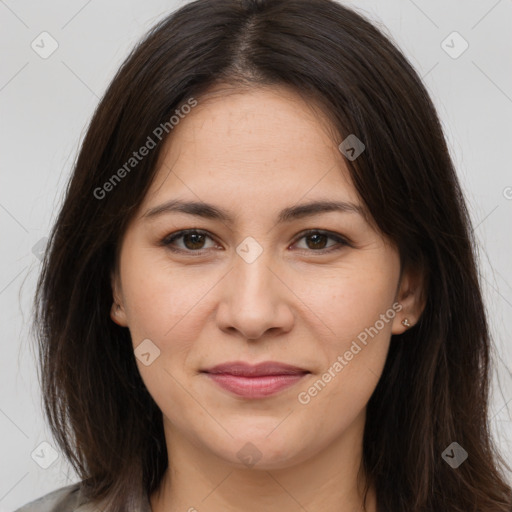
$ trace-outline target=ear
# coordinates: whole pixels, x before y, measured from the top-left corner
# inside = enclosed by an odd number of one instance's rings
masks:
[[[111,270],[111,285],[113,296],[113,303],[111,308],[110,315],[111,319],[117,324],[123,327],[128,327],[126,312],[124,306],[122,290],[119,276],[117,270]]]
[[[418,321],[425,307],[427,294],[427,281],[425,272],[423,266],[411,266],[403,270],[398,287],[395,299],[402,307],[393,319],[392,328],[392,334],[401,334],[415,325]],[[410,326],[406,326],[401,323],[404,319],[408,320]]]

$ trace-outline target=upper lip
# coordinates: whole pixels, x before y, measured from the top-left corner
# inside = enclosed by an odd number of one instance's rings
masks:
[[[242,361],[234,361],[220,364],[202,371],[211,374],[226,374],[251,377],[257,376],[286,375],[309,373],[308,371],[302,368],[283,363],[270,361],[263,362],[256,365],[252,365]]]

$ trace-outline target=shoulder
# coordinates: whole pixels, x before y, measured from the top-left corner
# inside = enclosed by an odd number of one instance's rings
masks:
[[[55,490],[35,500],[30,502],[15,510],[14,512],[89,512],[89,508],[84,502],[80,489],[81,481]]]

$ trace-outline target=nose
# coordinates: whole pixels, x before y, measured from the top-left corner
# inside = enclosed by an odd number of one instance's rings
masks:
[[[217,311],[217,323],[220,329],[226,332],[236,331],[240,337],[250,340],[257,340],[271,332],[276,335],[290,331],[293,325],[294,317],[291,303],[293,295],[276,266],[267,255],[265,250],[256,260],[249,263],[237,255],[234,260],[234,267],[223,280],[222,298]]]

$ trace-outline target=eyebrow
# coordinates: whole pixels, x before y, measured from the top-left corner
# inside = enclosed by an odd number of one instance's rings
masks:
[[[177,212],[196,216],[204,218],[223,221],[227,224],[234,224],[234,216],[226,210],[209,203],[192,201],[171,200],[149,209],[141,217],[151,219],[166,214]],[[346,213],[354,213],[362,216],[366,221],[367,217],[366,209],[361,205],[349,202],[339,201],[323,200],[304,203],[285,208],[279,212],[277,222],[280,223],[290,222],[294,220],[327,212],[336,211]]]

